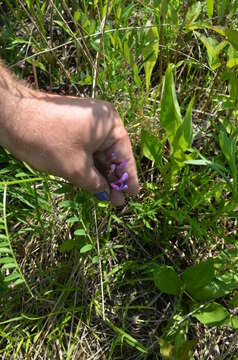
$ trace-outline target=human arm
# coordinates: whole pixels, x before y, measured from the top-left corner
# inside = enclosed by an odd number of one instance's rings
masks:
[[[73,184],[93,193],[108,191],[111,202],[120,206],[124,200],[124,193],[111,189],[108,174],[110,166],[110,157],[112,153],[116,154],[118,162],[123,161],[127,162],[126,172],[130,175],[127,182],[129,194],[136,194],[138,190],[137,172],[129,138],[119,115],[112,104],[104,101],[100,101],[48,94],[30,89],[16,79],[0,63],[0,145],[6,148],[20,160],[28,162],[32,167],[66,179]]]

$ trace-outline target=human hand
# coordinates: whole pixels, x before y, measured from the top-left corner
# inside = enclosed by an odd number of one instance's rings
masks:
[[[100,101],[47,94],[36,92],[32,97],[32,91],[30,96],[18,97],[15,101],[14,110],[10,111],[12,120],[8,119],[8,131],[10,139],[7,148],[19,159],[27,162],[33,167],[64,178],[73,184],[93,193],[100,193],[100,198],[106,200],[106,194],[112,203],[116,205],[122,205],[124,201],[124,192],[113,189],[110,185],[116,177],[120,177],[125,172],[129,173],[126,182],[128,187],[127,191],[130,195],[137,194],[139,188],[136,167],[129,138],[121,119],[111,103]],[[124,168],[119,166],[114,174],[110,173],[112,157],[116,157],[116,164],[124,163]]]

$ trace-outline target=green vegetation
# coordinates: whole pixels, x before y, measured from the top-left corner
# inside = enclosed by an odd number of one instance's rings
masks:
[[[37,0],[17,1],[0,0],[0,55],[17,74],[43,90],[89,97],[95,92],[97,97],[114,102],[124,121],[133,143],[142,190],[136,199],[129,199],[123,209],[114,209],[59,179],[39,173],[16,160],[4,150],[0,149],[0,292],[0,357],[6,359],[173,359],[237,359],[238,255],[237,216],[238,206],[238,164],[237,145],[238,129],[238,0],[169,0],[115,0],[51,1]],[[95,70],[95,58],[99,64]]]

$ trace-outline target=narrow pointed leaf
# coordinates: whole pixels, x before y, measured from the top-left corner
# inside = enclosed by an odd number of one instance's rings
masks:
[[[207,7],[208,17],[211,18],[213,17],[214,5],[213,0],[207,0]]]
[[[0,264],[4,264],[15,263],[15,260],[13,258],[9,257],[2,257],[4,258],[0,258]]]
[[[172,154],[176,162],[178,162],[183,163],[186,159],[185,152],[191,147],[192,143],[193,136],[192,121],[192,109],[194,101],[194,99],[192,99],[189,104],[187,110],[184,120],[177,132],[173,143],[173,152]]]
[[[2,267],[2,270],[8,269],[12,269],[17,267],[18,266],[14,263],[6,263],[8,264],[4,264]]]
[[[13,285],[16,286],[20,284],[25,283],[25,281],[21,278],[20,278],[16,280]]]
[[[10,253],[10,252],[9,248],[3,247],[4,248],[0,247],[0,254],[6,254]]]
[[[158,31],[156,27],[152,27],[147,31],[146,36],[146,42],[142,50],[142,55],[144,63],[145,74],[146,80],[146,90],[148,91],[150,87],[150,84],[152,72],[157,60],[158,55],[159,51],[159,36]],[[149,25],[151,24],[146,24]]]
[[[2,242],[0,242],[0,248],[7,247],[9,245],[8,242],[4,241]]]
[[[13,281],[19,278],[20,278],[20,274],[16,272],[13,272],[13,273],[4,278],[4,282],[8,283]]]
[[[161,126],[167,131],[169,140],[170,141],[171,151],[173,151],[172,146],[173,148],[173,142],[175,138],[177,131],[181,124],[182,120],[179,106],[176,94],[174,81],[171,64],[167,69],[164,81],[162,94],[160,118]]]

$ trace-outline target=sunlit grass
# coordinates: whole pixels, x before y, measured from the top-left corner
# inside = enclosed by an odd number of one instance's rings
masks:
[[[168,9],[159,7],[159,1],[137,1],[131,2],[111,0],[100,56],[100,63],[95,90],[96,96],[114,102],[122,117],[131,138],[139,172],[141,191],[136,199],[129,199],[123,209],[115,209],[97,201],[90,195],[54,177],[38,173],[16,160],[1,148],[0,155],[0,254],[1,274],[0,353],[4,359],[161,359],[183,359],[186,352],[195,359],[222,359],[237,352],[236,330],[237,284],[237,196],[236,176],[221,142],[221,131],[225,131],[229,144],[237,135],[237,67],[227,68],[227,59],[237,55],[237,49],[224,48],[218,56],[208,60],[208,49],[194,31],[221,41],[230,40],[203,25],[216,25],[237,28],[237,13],[238,5],[236,1],[214,2],[213,20],[208,19],[207,2],[171,1]],[[87,97],[92,97],[95,59],[100,43],[102,22],[106,10],[105,3],[100,1],[82,1],[79,7],[76,2],[54,1],[0,2],[0,54],[11,68],[34,87],[38,83],[41,90]],[[186,155],[194,154],[189,165],[184,164],[171,175],[170,147],[165,126],[160,122],[163,77],[170,62],[181,112],[184,119],[190,99],[195,98],[192,113],[193,142],[192,149],[186,149]],[[174,271],[179,275],[194,264],[202,263],[214,258],[214,276],[220,283],[220,295],[197,300],[189,289],[161,291],[162,287],[155,279],[157,266]],[[224,323],[211,326],[201,324],[194,316],[208,304],[215,301],[228,310],[230,318]],[[6,284],[5,280],[15,269],[19,276]],[[12,248],[8,252],[1,251],[1,241]],[[229,275],[225,279],[227,287],[222,286],[222,275]],[[158,54],[152,51],[158,44]]]

